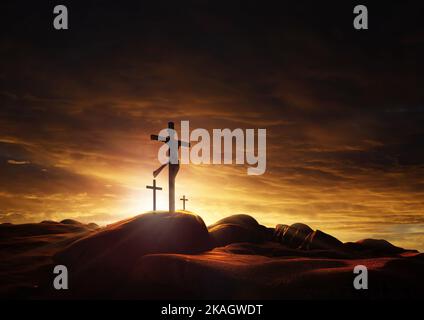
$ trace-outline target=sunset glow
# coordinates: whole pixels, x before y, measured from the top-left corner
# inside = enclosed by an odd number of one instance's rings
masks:
[[[268,226],[301,222],[330,233],[344,241],[366,238],[383,238],[399,246],[424,250],[424,201],[422,73],[417,75],[417,65],[422,56],[409,50],[422,40],[422,34],[408,36],[398,33],[386,42],[382,31],[373,31],[361,38],[341,28],[316,29],[309,27],[321,18],[310,15],[311,24],[302,24],[283,11],[278,18],[260,21],[258,29],[244,38],[243,18],[237,25],[230,13],[219,17],[198,8],[182,20],[170,9],[161,12],[161,29],[153,16],[142,16],[129,24],[121,11],[109,8],[122,23],[119,28],[108,22],[94,26],[84,20],[65,35],[45,30],[43,25],[12,30],[2,42],[2,78],[0,120],[0,222],[22,223],[69,218],[105,225],[152,209],[152,194],[146,187],[152,180],[152,172],[160,165],[157,158],[159,144],[150,140],[150,134],[157,134],[171,121],[189,120],[192,127],[210,130],[217,128],[265,128],[267,132],[267,168],[264,175],[248,176],[245,165],[182,165],[176,184],[177,209],[183,209],[179,198],[184,194],[190,199],[186,209],[199,214],[208,225],[228,215],[243,213],[252,215],[261,223]],[[158,210],[167,210],[167,174],[161,174],[156,182],[165,189],[158,192]],[[99,9],[97,20],[107,20],[107,12]],[[399,49],[392,49],[392,42],[405,44]],[[28,25],[37,16],[21,22]],[[341,34],[352,41],[341,42]],[[287,21],[291,25],[279,24],[275,21]]]

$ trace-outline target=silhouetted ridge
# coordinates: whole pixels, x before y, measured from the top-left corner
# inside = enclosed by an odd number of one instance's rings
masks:
[[[319,230],[316,230],[308,235],[305,239],[303,243],[300,248],[306,250],[339,250],[343,248],[343,243],[336,238],[330,235]]]
[[[248,215],[240,214],[236,215],[230,216],[220,220],[214,224],[208,227],[209,233],[211,237],[213,245],[216,247],[223,246],[233,243],[242,242],[251,242],[256,243],[271,240],[273,231],[261,225],[252,217]]]
[[[160,212],[144,214],[100,228],[94,224],[56,223],[51,221],[35,224],[12,225],[0,224],[0,273],[4,275],[5,286],[0,286],[0,297],[20,297],[72,299],[94,298],[163,299],[205,298],[214,299],[281,299],[285,298],[298,299],[306,297],[329,298],[358,297],[351,285],[353,267],[359,264],[367,265],[373,277],[372,285],[366,293],[371,297],[381,298],[383,294],[388,297],[416,297],[422,291],[424,263],[424,255],[397,247],[384,240],[369,239],[344,244],[332,236],[301,223],[267,228],[248,215],[235,215],[220,220],[209,227],[209,232],[201,218],[188,212]],[[70,283],[72,290],[59,291],[52,289],[52,268],[58,264],[66,265],[71,274]],[[15,282],[17,274],[20,280]]]
[[[198,253],[211,248],[208,231],[202,219],[198,215],[183,213],[178,213],[159,212],[157,213],[146,213],[108,226],[74,243],[55,257],[57,261],[79,268],[87,264],[82,263],[92,262],[97,265],[111,265],[118,263],[121,267],[147,253],[162,253],[166,252],[179,253]]]
[[[282,244],[289,246],[291,248],[297,248],[301,246],[304,242],[308,235],[314,231],[310,227],[305,224],[299,223],[295,223],[290,226],[281,224],[277,225],[274,234],[274,238]]]
[[[81,225],[82,223],[73,219],[65,219],[60,222],[60,223],[64,224],[75,225]]]

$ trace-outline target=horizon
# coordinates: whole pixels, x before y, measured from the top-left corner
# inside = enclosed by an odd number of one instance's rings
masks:
[[[150,210],[133,214],[133,215],[117,217],[117,220],[112,220],[105,222],[101,223],[97,221],[88,220],[84,219],[80,220],[78,218],[72,217],[56,220],[52,219],[48,220],[36,221],[29,221],[21,224],[41,223],[45,221],[61,222],[61,221],[70,219],[85,224],[95,223],[101,228],[105,228],[113,224],[125,221],[126,220],[138,217],[138,216],[151,213],[155,214],[159,213],[168,213],[170,212],[164,209],[162,210],[155,210],[157,211]],[[356,238],[352,237],[347,239],[342,237],[338,238],[343,242],[357,242],[363,240],[369,239],[384,240],[388,241],[397,246],[401,246],[402,242],[395,239],[382,238],[382,239],[369,236],[364,232],[363,238]],[[176,209],[175,213],[182,213],[195,215],[200,217],[204,222],[206,227],[210,226],[222,219],[230,216],[223,216],[216,220],[212,221],[204,219],[200,213],[194,212],[190,210]],[[316,224],[312,223],[313,224],[308,224],[312,229],[330,233],[332,235],[338,237],[338,233],[336,229],[329,229],[329,230],[321,228]],[[289,223],[279,223],[275,225],[261,223],[261,221],[257,220],[254,215],[250,215],[261,225],[271,228],[275,228],[279,224],[285,224],[290,225],[294,223],[298,223],[298,221]],[[424,252],[424,245],[420,245],[413,247],[404,247],[404,249],[412,250],[416,250],[420,252]],[[12,223],[10,222],[2,222],[0,225],[3,223]]]

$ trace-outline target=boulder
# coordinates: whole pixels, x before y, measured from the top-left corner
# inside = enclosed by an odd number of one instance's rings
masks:
[[[291,248],[299,248],[305,240],[313,231],[308,225],[301,223],[296,223],[289,226],[280,224],[276,226],[274,238],[279,242]]]
[[[209,233],[211,237],[214,247],[218,247],[225,246],[232,243],[248,242],[257,243],[272,239],[272,230],[261,225],[252,217],[248,215],[238,214],[240,215],[234,215],[220,220],[214,224],[208,227]]]
[[[381,239],[364,239],[356,242],[354,248],[358,251],[370,251],[374,254],[388,254],[390,255],[395,254],[399,254],[410,251],[396,246],[385,240]],[[415,252],[417,251],[413,250],[411,251]],[[352,247],[352,244],[349,245]]]
[[[90,229],[97,229],[100,227],[95,223],[90,223],[86,225],[88,226],[87,227]]]
[[[65,219],[59,222],[62,224],[73,225],[82,225],[82,223],[73,219]]]
[[[207,250],[211,247],[208,231],[202,219],[198,215],[176,212],[177,213],[161,212],[157,213],[146,213],[108,226],[74,243],[54,257],[56,261],[80,269],[87,265],[110,266],[115,266],[120,269],[125,267],[137,258],[149,253],[196,253]]]
[[[43,224],[61,224],[59,222],[51,220],[44,220],[40,223]]]
[[[343,243],[336,238],[330,235],[319,230],[317,230],[307,236],[305,239],[300,248],[306,250],[339,250],[343,249]]]
[[[143,214],[93,231],[87,236],[73,243],[68,247],[56,254],[53,258],[56,264],[66,265],[72,274],[72,288],[71,297],[95,297],[99,299],[114,297],[121,289],[126,287],[131,280],[128,276],[132,271],[138,260],[149,254],[166,253],[177,253],[196,254],[212,248],[207,228],[202,219],[194,214],[178,212],[174,213],[162,212]]]

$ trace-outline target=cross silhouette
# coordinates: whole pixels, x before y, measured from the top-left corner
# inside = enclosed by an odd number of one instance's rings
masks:
[[[182,196],[184,197],[179,199],[182,201],[183,201],[183,210],[185,210],[185,202],[188,201],[188,198],[185,197],[185,195]]]
[[[190,143],[181,141],[180,140],[176,140],[174,136],[163,137],[156,135],[151,135],[151,140],[161,141],[162,142],[167,143],[170,147],[168,154],[170,157],[170,162],[162,165],[156,170],[152,173],[155,178],[167,165],[169,168],[168,180],[169,190],[169,212],[175,212],[175,179],[180,167],[178,159],[178,148],[182,146],[185,147],[190,147]],[[174,123],[169,121],[168,126],[169,132],[174,129]],[[171,145],[175,143],[179,144],[177,150],[171,150],[171,146]],[[172,163],[171,159],[177,159],[176,163]]]
[[[156,185],[156,181],[157,180],[153,179],[153,186],[151,186],[147,185],[146,188],[148,189],[152,189],[153,191],[153,211],[156,211],[156,190],[162,190],[162,187],[157,187]]]

